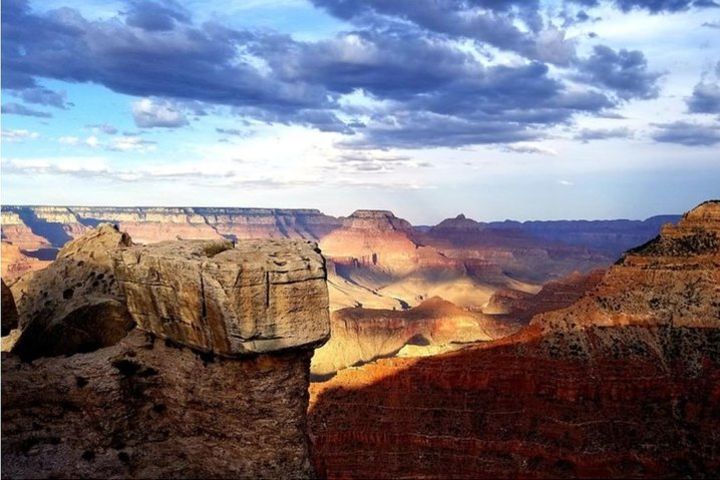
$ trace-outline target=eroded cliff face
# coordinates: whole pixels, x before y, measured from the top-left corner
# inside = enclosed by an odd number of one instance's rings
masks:
[[[438,297],[434,297],[407,311],[381,309],[347,308],[332,313],[331,320],[331,339],[313,355],[311,373],[320,377],[325,376],[350,366],[366,363],[375,359],[394,355],[407,346],[403,355],[414,356],[452,350],[473,342],[487,341],[507,335],[514,331],[512,325],[495,321],[489,317],[462,309]]]
[[[329,329],[324,261],[314,244],[304,241],[256,241],[234,244],[224,240],[166,242],[151,246],[133,246],[128,236],[105,224],[66,245],[55,264],[29,278],[19,307],[22,332],[12,353],[2,353],[2,473],[15,478],[306,478],[314,476],[308,454],[307,421],[309,367],[313,349],[326,341]],[[88,334],[106,330],[107,310],[88,312],[86,305],[96,305],[98,297],[104,302],[119,303],[135,328],[113,340],[93,345],[73,340],[77,330]],[[49,331],[69,333],[60,335],[45,335]],[[47,297],[54,308],[44,308]],[[102,279],[92,268],[102,269]]]
[[[333,217],[311,209],[136,207],[95,207],[3,206],[3,278],[12,283],[24,272],[42,268],[65,243],[103,222],[111,222],[130,234],[137,243],[151,243],[181,239],[221,240],[287,238],[317,241],[332,264],[329,270],[330,302],[332,310],[359,305],[369,308],[405,308],[418,305],[428,298],[440,296],[460,306],[480,310],[497,290],[535,293],[544,282],[563,277],[576,270],[583,271],[612,264],[621,250],[651,238],[659,229],[659,218],[641,222],[619,221],[579,222],[524,222],[479,223],[462,215],[431,228],[416,228],[389,211],[359,210],[347,217]]]
[[[314,461],[320,474],[332,478],[578,478],[696,478],[717,476],[720,471],[720,257],[718,233],[720,202],[707,202],[685,215],[677,227],[666,227],[659,238],[627,254],[621,262],[611,268],[597,286],[570,307],[535,317],[529,326],[508,338],[425,359],[385,359],[338,375],[329,381],[311,386],[311,421]]]

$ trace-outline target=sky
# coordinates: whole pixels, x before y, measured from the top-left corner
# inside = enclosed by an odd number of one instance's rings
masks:
[[[207,2],[198,0],[44,1],[2,0],[2,105],[1,202],[7,204],[317,208],[331,215],[347,215],[359,208],[388,209],[416,224],[433,224],[461,213],[478,220],[645,218],[651,215],[682,212],[707,199],[720,197],[720,5],[714,0],[242,0]]]

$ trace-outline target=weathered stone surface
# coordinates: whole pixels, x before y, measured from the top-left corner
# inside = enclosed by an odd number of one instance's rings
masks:
[[[2,323],[1,327],[2,331],[2,336],[5,336],[9,334],[11,330],[17,328],[18,324],[18,313],[12,293],[5,283],[4,281],[0,281],[1,287],[1,295],[2,301],[0,313],[2,317]]]
[[[41,358],[31,363],[20,362],[15,356],[2,354],[2,460],[3,478],[196,478],[299,479],[311,477],[306,430],[306,411],[308,403],[308,375],[311,349],[299,349],[240,359],[215,357],[168,344],[136,329],[115,345],[89,353],[67,357]]]
[[[204,241],[165,242],[121,250],[115,258],[116,270],[126,296],[129,310],[140,328],[184,345],[221,355],[237,355],[259,353],[320,344],[329,336],[328,300],[325,262],[313,242],[288,240],[241,241],[234,248],[232,242],[221,240]]]
[[[127,334],[134,324],[126,309],[123,295],[115,279],[110,255],[112,251],[126,248],[132,244],[129,237],[108,224],[104,224],[67,244],[60,252],[57,259],[49,266],[23,278],[11,287],[16,299],[20,321],[21,333],[12,351],[26,359],[87,351],[114,344]]]

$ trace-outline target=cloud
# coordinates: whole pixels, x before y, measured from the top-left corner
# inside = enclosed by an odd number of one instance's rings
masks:
[[[7,142],[19,142],[30,139],[35,139],[39,138],[39,133],[23,129],[2,129],[1,135],[3,140]]]
[[[674,143],[689,146],[710,146],[720,143],[720,126],[716,125],[705,125],[680,121],[654,125],[660,129],[651,136],[655,141],[667,143]]]
[[[81,139],[79,137],[73,136],[62,136],[58,138],[58,142],[62,144],[76,146],[74,145],[78,145],[81,143]]]
[[[324,9],[332,15],[360,26],[369,26],[373,29],[392,28],[410,23],[424,30],[457,38],[465,38],[488,44],[500,49],[514,52],[530,59],[559,64],[568,64],[575,56],[574,42],[564,38],[564,33],[550,25],[545,26],[540,14],[539,0],[510,0],[506,1],[480,0],[465,2],[454,0],[404,0],[396,1],[374,0],[313,0],[314,4]]]
[[[599,0],[571,0],[575,3],[590,7],[598,6],[602,3],[610,3],[624,12],[628,12],[632,10],[645,10],[655,14],[665,12],[677,12],[694,8],[714,8],[720,6],[715,0],[607,0],[602,2]]]
[[[132,113],[136,126],[143,128],[152,128],[156,127],[167,128],[177,128],[188,124],[187,117],[171,102],[166,100],[146,98],[133,102]]]
[[[696,85],[693,90],[692,96],[686,100],[688,111],[692,113],[701,113],[720,114],[720,84],[716,83],[707,83],[701,82]]]
[[[616,51],[609,47],[602,45],[596,45],[591,56],[578,62],[580,72],[577,77],[582,80],[595,85],[609,89],[615,93],[618,97],[624,100],[635,99],[650,99],[658,96],[657,80],[661,75],[657,73],[649,72],[647,68],[647,61],[643,53],[637,50],[631,51],[623,49]]]
[[[614,138],[631,138],[633,135],[629,128],[625,127],[619,127],[621,128],[605,129],[583,129],[576,133],[573,138],[582,142],[587,143],[593,140],[602,140]]]
[[[701,26],[709,28],[718,29],[720,29],[720,21],[716,22],[704,22]]]
[[[250,135],[250,132],[243,130],[232,128],[215,128],[216,132],[225,135],[237,136],[242,137],[246,137]]]
[[[143,139],[137,136],[128,136],[124,135],[122,136],[114,137],[112,139],[107,147],[108,150],[126,152],[130,151],[141,152],[147,152],[155,150],[157,142]]]
[[[55,107],[62,109],[67,109],[68,105],[66,101],[66,96],[65,92],[58,92],[42,87],[35,87],[24,89],[18,92],[18,95],[24,102],[29,103]]]
[[[574,182],[567,180],[563,179],[559,179],[557,183],[563,186],[574,186]]]
[[[32,109],[24,105],[12,102],[3,102],[1,109],[1,113],[6,114],[10,114],[34,117],[41,118],[52,118],[52,114],[48,112],[45,112]]]
[[[352,149],[387,148],[456,147],[475,144],[503,144],[534,140],[549,126],[568,123],[578,114],[602,115],[629,98],[651,98],[657,94],[657,74],[649,73],[643,53],[598,47],[588,59],[576,59],[574,41],[567,40],[563,31],[546,22],[538,0],[472,0],[399,0],[393,3],[379,0],[315,0],[315,4],[352,23],[353,29],[319,41],[301,41],[271,31],[231,29],[214,20],[197,25],[186,11],[174,1],[130,1],[125,13],[108,20],[89,20],[72,8],[35,12],[22,0],[3,1],[3,73],[3,86],[22,92],[37,87],[37,78],[99,84],[119,93],[142,97],[132,105],[136,126],[174,128],[186,125],[190,114],[201,115],[214,106],[227,106],[238,118],[271,124],[298,125],[347,136],[342,143]],[[487,59],[487,45],[512,54],[512,61],[495,64]],[[346,99],[360,94],[368,101],[356,105]]]
[[[172,0],[153,1],[145,0],[131,0],[129,3],[130,8],[127,14],[126,21],[127,25],[140,28],[149,31],[166,31],[171,30],[175,27],[177,23],[190,23],[189,13],[179,4]]]
[[[115,127],[106,123],[101,124],[89,124],[84,127],[91,129],[95,131],[104,133],[108,135],[114,135],[118,133],[118,129]]]
[[[518,144],[510,145],[506,145],[502,147],[504,151],[516,153],[531,154],[535,154],[550,155],[554,156],[559,153],[554,149],[535,144],[526,144],[520,143]]]

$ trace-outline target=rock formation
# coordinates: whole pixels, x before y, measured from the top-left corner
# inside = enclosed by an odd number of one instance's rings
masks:
[[[156,335],[200,350],[223,355],[234,355],[266,352],[312,345],[326,340],[329,334],[328,307],[325,263],[315,244],[305,241],[247,240],[234,247],[230,241],[200,241],[166,242],[122,250],[116,257],[116,270],[127,300],[129,310],[139,327]]]
[[[235,247],[228,241],[169,242],[151,246],[132,246],[128,237],[109,226],[101,226],[65,246],[53,266],[38,273],[24,286],[21,312],[24,328],[20,339],[33,347],[30,364],[14,354],[2,353],[2,473],[13,478],[307,478],[313,476],[308,450],[306,418],[310,360],[313,348],[325,342],[329,330],[324,261],[313,243],[302,241],[242,241]],[[63,342],[74,342],[71,329],[49,346],[43,337],[53,325],[80,327],[74,292],[57,298],[56,291],[79,288],[87,304],[115,293],[138,326],[111,345],[96,344],[93,351],[49,358],[59,350],[72,354]],[[104,311],[85,314],[85,319],[106,330]],[[44,334],[22,338],[35,325],[46,325]],[[48,298],[54,310],[35,309]],[[79,287],[75,279],[88,277]],[[117,275],[118,280],[106,281],[109,275]]]
[[[677,227],[666,226],[658,238],[632,251],[608,271],[598,285],[570,307],[536,316],[528,327],[510,337],[439,356],[420,359],[386,359],[349,371],[341,371],[331,381],[312,385],[311,428],[317,472],[329,478],[629,478],[714,478],[720,471],[720,307],[720,201],[705,203],[685,215]]]
[[[606,272],[602,269],[598,269],[586,274],[575,272],[567,277],[544,284],[541,290],[535,295],[515,290],[502,290],[495,292],[488,303],[483,309],[483,314],[498,315],[526,324],[536,315],[547,312],[561,309],[571,305],[596,287],[603,278]]]
[[[110,255],[115,250],[129,247],[132,243],[129,237],[109,224],[104,224],[67,244],[60,250],[56,260],[48,267],[25,277],[13,286],[20,318],[21,333],[13,348],[13,352],[25,359],[74,353],[92,350],[117,343],[134,325],[125,305],[124,296],[116,280]]]
[[[2,318],[2,324],[1,328],[3,336],[9,335],[10,331],[18,327],[18,313],[12,293],[5,283],[4,281],[0,281],[2,294],[1,295],[2,300],[0,314]]]
[[[467,343],[490,340],[507,335],[513,331],[508,327],[481,314],[466,311],[438,297],[434,297],[407,311],[359,308],[347,308],[332,313],[331,320],[331,338],[326,344],[315,352],[312,363],[311,372],[319,377],[326,376],[347,367],[368,362],[379,358],[393,355],[409,344],[419,347],[441,347],[445,350],[456,349]],[[423,352],[418,348],[415,353],[419,355]]]

